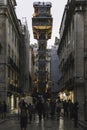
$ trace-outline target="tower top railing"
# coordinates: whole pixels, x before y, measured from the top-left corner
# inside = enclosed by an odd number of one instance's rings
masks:
[[[42,5],[48,6],[52,6],[51,2],[35,2],[34,1],[33,6],[44,6]]]

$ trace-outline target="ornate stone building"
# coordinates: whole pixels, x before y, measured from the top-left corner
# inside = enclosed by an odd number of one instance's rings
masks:
[[[17,104],[20,90],[19,85],[19,41],[20,37],[19,24],[18,24],[19,22],[16,15],[15,11],[16,1],[14,0],[0,0],[0,99],[1,101],[6,100],[10,108],[12,109],[17,107]]]
[[[56,98],[58,95],[58,93],[60,89],[59,88],[58,82],[59,80],[59,66],[58,68],[59,63],[59,59],[57,53],[58,48],[59,40],[56,36],[55,38],[55,40],[54,44],[51,49],[51,59],[50,57],[51,61],[50,59],[51,73],[51,83],[50,81],[51,87],[51,92]]]
[[[19,28],[20,26],[21,32],[20,30],[21,34],[21,39],[19,40],[21,40],[19,48],[19,54],[20,60],[19,58],[20,73],[19,83],[21,90],[21,95],[24,96],[28,96],[29,94],[30,84],[30,80],[29,76],[30,78],[29,73],[30,75],[29,68],[29,63],[30,65],[29,61],[30,63],[29,59],[31,59],[29,57],[30,53],[29,55],[30,49],[30,37],[28,27],[26,18],[22,18],[22,23],[21,21]]]
[[[87,1],[85,0],[68,0],[68,1],[65,7],[61,23],[60,30],[60,41],[58,51],[59,58],[60,62],[59,66],[60,72],[60,77],[59,84],[61,87],[61,92],[65,93],[67,97],[67,99],[71,99],[73,102],[78,101],[79,103],[79,110],[80,116],[81,114],[84,119],[87,119]]]
[[[22,24],[20,20],[18,20],[15,10],[16,2],[16,0],[0,0],[0,101],[4,101],[4,99],[11,110],[12,110],[18,107],[18,102],[23,93],[28,93],[29,91],[29,42],[30,44],[29,38],[29,34],[27,25]],[[22,69],[19,69],[20,68]]]

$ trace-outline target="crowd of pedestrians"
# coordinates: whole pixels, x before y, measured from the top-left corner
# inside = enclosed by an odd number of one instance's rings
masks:
[[[23,99],[19,104],[20,112],[19,116],[21,129],[22,130],[26,130],[28,122],[30,123],[35,120],[35,116],[37,113],[39,120],[40,123],[43,117],[44,120],[48,120],[50,118],[53,120],[55,117],[58,121],[59,120],[61,111],[62,109],[64,117],[68,118],[73,119],[74,123],[74,127],[77,127],[78,125],[78,112],[79,106],[78,102],[72,103],[72,101],[70,100],[66,101],[65,99],[65,101],[61,101],[60,99],[55,100],[53,99],[49,101],[47,100],[38,99],[36,103],[34,104],[29,103],[28,105]]]
[[[44,120],[48,120],[49,118],[53,120],[55,119],[58,120],[60,119],[61,109],[63,113],[63,115],[65,119],[68,118],[72,120],[73,120],[74,126],[74,127],[78,127],[78,117],[79,103],[77,102],[73,103],[71,100],[67,100],[61,101],[60,98],[56,99],[46,100],[42,100],[44,99],[39,98],[36,102],[32,104],[30,102],[29,104],[23,100],[22,99],[19,103],[18,115],[18,119],[20,119],[20,122],[21,130],[26,130],[28,122],[29,123],[31,123],[37,119],[35,119],[36,115],[38,115],[39,123],[40,123],[43,117]],[[7,115],[8,109],[7,105],[5,101],[1,102],[0,100],[0,119],[5,119]]]
[[[72,119],[74,122],[74,127],[78,127],[78,115],[79,103],[77,101],[74,103],[71,102],[71,100],[67,100],[69,101],[65,101],[63,102],[64,116],[66,116],[68,118]]]
[[[54,119],[55,117],[58,121],[60,117],[61,110],[62,108],[64,115],[64,117],[72,119],[74,122],[74,127],[78,127],[78,112],[79,106],[78,102],[73,103],[71,100],[65,101],[67,100],[62,101],[59,99],[55,100],[53,99],[49,101],[47,100],[38,99],[36,103],[32,104],[31,103],[27,104],[24,100],[21,100],[19,103],[19,110],[20,108],[19,116],[21,128],[21,130],[24,130],[22,129],[26,130],[27,124],[29,120],[29,124],[30,123],[35,120],[36,114],[37,114],[39,118],[39,122],[41,122],[42,118],[45,120],[46,119],[50,119],[48,118]],[[7,114],[7,108],[8,110],[7,105],[5,101],[1,102],[0,103],[0,117],[1,119],[5,119]]]

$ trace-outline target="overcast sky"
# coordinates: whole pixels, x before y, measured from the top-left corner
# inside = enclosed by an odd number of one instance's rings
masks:
[[[59,30],[61,22],[61,21],[63,14],[64,8],[67,2],[67,0],[16,0],[17,3],[16,12],[19,19],[22,19],[22,17],[26,17],[28,25],[28,27],[30,35],[30,44],[33,44],[37,42],[38,41],[34,40],[32,28],[32,16],[34,12],[33,3],[34,2],[40,2],[38,1],[43,2],[51,2],[52,4],[51,12],[53,19],[53,25],[52,32],[52,36],[50,40],[48,40],[48,45],[50,48],[52,44],[53,46],[55,39],[56,35],[59,39]]]

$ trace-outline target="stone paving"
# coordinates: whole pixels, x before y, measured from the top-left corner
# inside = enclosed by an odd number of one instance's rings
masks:
[[[47,119],[43,120],[43,118],[40,124],[39,122],[38,117],[37,115],[35,121],[34,120],[30,123],[32,124],[28,123],[27,130],[85,130],[83,129],[79,126],[79,128],[74,128],[73,120],[66,118],[65,119],[62,115],[58,121],[56,118],[56,117],[53,119],[49,118],[47,121]],[[19,121],[17,116],[12,116],[11,118],[7,119],[0,123],[0,130],[10,130],[8,129],[15,130],[20,130],[20,126]]]

